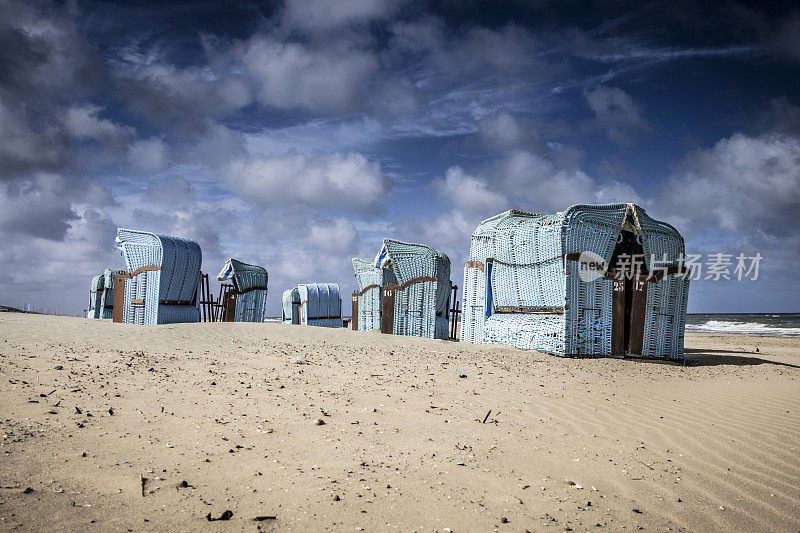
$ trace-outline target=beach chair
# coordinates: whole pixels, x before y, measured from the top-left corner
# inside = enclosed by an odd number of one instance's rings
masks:
[[[282,298],[282,322],[285,324],[291,324],[300,325],[300,296],[297,287],[283,291]]]
[[[87,318],[94,319],[100,318],[101,303],[103,295],[104,280],[104,276],[101,274],[93,277],[90,284],[90,288],[89,303],[87,311]]]
[[[369,259],[353,258],[352,261],[359,290],[353,294],[354,307],[353,320],[355,329],[359,331],[367,331],[381,328],[381,307],[382,287],[389,284],[397,284],[397,279],[393,271],[388,268],[374,267],[375,259]]]
[[[383,243],[373,265],[377,268],[391,268],[396,278],[396,284],[386,284],[383,288],[381,323],[381,331],[385,333],[443,339],[449,338],[449,303],[452,285],[450,279],[450,261],[447,255],[426,245],[409,243],[391,239],[383,239]]]
[[[202,256],[199,245],[194,240],[141,231],[119,228],[117,232],[117,246],[122,251],[129,274],[115,275],[114,321],[147,325],[199,321],[200,314],[196,299]]]
[[[342,328],[343,324],[341,313],[341,298],[338,284],[332,283],[311,283],[307,284],[299,284],[283,293],[283,323],[304,325]]]
[[[232,281],[233,290],[227,292],[223,304],[223,321],[250,322],[263,322],[266,314],[266,308],[268,273],[263,267],[249,264],[231,258],[226,261],[217,277],[218,281]]]
[[[464,268],[464,302],[461,333],[461,341],[482,344],[498,343],[560,355],[579,356],[609,355],[681,359],[684,354],[683,343],[690,271],[683,266],[684,240],[674,227],[648,216],[644,209],[633,204],[608,204],[604,205],[575,205],[562,212],[547,215],[511,210],[483,221],[473,232],[469,259]],[[624,272],[626,263],[632,267],[637,257],[640,262],[637,269]]]
[[[117,275],[124,275],[128,272],[124,270],[118,270],[106,269],[103,275],[103,286],[102,295],[100,302],[99,317],[103,319],[113,319],[113,312],[114,290],[115,279]]]
[[[299,311],[300,315],[300,324],[303,325],[342,328],[343,324],[341,313],[341,301],[339,285],[335,283],[313,283],[309,284],[299,284],[297,288],[300,299]]]

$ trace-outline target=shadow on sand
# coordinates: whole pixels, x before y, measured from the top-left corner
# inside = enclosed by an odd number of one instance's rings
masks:
[[[767,364],[792,368],[800,368],[800,365],[797,365],[775,361],[753,356],[753,352],[749,352],[726,350],[700,349],[685,349],[686,362],[688,366],[705,366],[730,365],[741,366]],[[733,353],[738,354],[748,354],[748,356],[738,355],[729,355]]]

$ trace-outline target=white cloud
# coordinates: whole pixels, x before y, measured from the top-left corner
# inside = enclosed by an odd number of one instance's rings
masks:
[[[459,212],[475,213],[500,212],[510,204],[503,194],[491,189],[484,179],[467,174],[461,167],[455,166],[448,169],[443,180],[437,180],[432,183],[441,195],[449,200]]]
[[[494,114],[480,119],[477,124],[478,128],[477,136],[482,146],[503,152],[504,151],[529,147],[539,142],[536,130],[532,128],[530,124],[523,124],[506,110],[501,110]]]
[[[474,174],[468,174],[459,167],[449,167],[444,178],[434,182],[436,189],[446,202],[452,205],[453,211],[447,216],[455,220],[459,216],[468,221],[477,223],[486,218],[510,208],[545,213],[554,213],[574,204],[582,203],[645,202],[630,185],[615,180],[599,182],[580,169],[572,168],[559,168],[542,155],[523,150],[517,150]]]
[[[585,91],[584,95],[591,110],[595,113],[597,126],[605,130],[610,140],[617,142],[628,142],[635,131],[650,131],[650,124],[643,118],[641,107],[633,101],[630,95],[618,88],[612,87],[599,86],[592,90]]]
[[[0,98],[0,155],[0,179],[24,173],[34,168],[52,168],[58,166],[64,159],[61,149],[61,145],[51,132],[41,133],[34,130],[30,125],[22,110],[14,111],[4,104]]]
[[[250,88],[241,77],[235,74],[233,66],[223,64],[221,68],[232,67],[218,73],[213,71],[209,66],[200,67],[196,66],[181,68],[166,62],[154,62],[141,60],[136,56],[126,55],[116,69],[117,79],[126,97],[128,104],[146,116],[152,123],[161,124],[176,120],[186,123],[196,120],[202,122],[210,117],[226,116],[250,103],[252,99]]]
[[[271,157],[256,155],[230,163],[227,167],[227,183],[244,199],[252,203],[281,206],[299,204],[319,209],[347,208],[363,212],[376,211],[390,185],[388,179],[383,175],[379,163],[370,161],[360,154],[352,152],[345,155],[336,153],[313,157],[297,153],[288,153],[281,156]]]
[[[293,151],[311,155],[328,152],[350,150],[364,150],[382,139],[384,132],[380,122],[366,116],[361,116],[351,120],[316,120],[284,128],[274,128],[244,136],[248,152],[269,155],[278,155]]]
[[[256,35],[237,49],[235,55],[254,81],[258,100],[263,105],[280,109],[291,109],[302,108],[320,112],[345,111],[355,109],[361,106],[366,93],[368,82],[377,70],[377,60],[372,54],[351,47],[347,44],[328,42],[318,48],[310,48],[303,44],[294,42],[282,42],[263,35]]]
[[[540,43],[528,29],[515,24],[509,24],[498,29],[474,26],[453,33],[448,31],[443,20],[436,18],[427,18],[420,21],[394,23],[391,27],[394,51],[424,55],[424,61],[418,73],[424,77],[452,79],[470,74],[484,76],[496,74],[515,74],[534,67],[542,67],[538,73],[543,76],[549,73],[540,62],[537,53],[541,47]]]
[[[306,244],[316,249],[331,253],[342,253],[352,255],[356,253],[359,235],[352,221],[342,217],[339,217],[333,220],[328,220],[317,223],[311,224],[308,231],[308,236],[305,240]]]
[[[50,240],[59,241],[64,238],[72,222],[78,218],[66,193],[67,184],[59,174],[39,173],[35,177],[16,180],[0,185],[0,228],[6,235],[23,234]]]
[[[117,156],[127,153],[129,138],[135,135],[135,129],[128,127],[122,126],[107,119],[99,118],[102,107],[91,105],[75,106],[68,109],[64,120],[64,124],[68,133],[76,139],[93,139],[99,141]]]
[[[381,19],[393,14],[403,3],[393,0],[295,0],[285,4],[282,16],[282,22],[292,28],[297,28],[305,30],[320,30],[335,29],[348,24],[364,24],[372,20]]]
[[[755,137],[737,133],[716,143],[712,148],[693,152],[684,159],[668,182],[663,200],[682,229],[693,230],[705,223],[717,225],[725,231],[749,233],[763,232],[768,235],[787,236],[796,230],[791,222],[800,210],[800,142],[799,138],[776,134],[767,134]]]
[[[159,138],[153,137],[153,138],[137,141],[130,145],[128,155],[128,160],[130,164],[145,171],[154,172],[163,169],[167,161],[167,148],[165,143]]]

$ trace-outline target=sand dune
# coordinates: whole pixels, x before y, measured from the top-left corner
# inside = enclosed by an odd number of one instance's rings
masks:
[[[796,531],[800,528],[800,339],[687,335],[689,365],[610,359],[565,359],[513,349],[277,324],[195,324],[143,327],[71,318],[7,314],[0,316],[0,520],[1,530],[274,530],[525,531],[614,529]],[[228,521],[208,522],[226,511],[233,512]]]

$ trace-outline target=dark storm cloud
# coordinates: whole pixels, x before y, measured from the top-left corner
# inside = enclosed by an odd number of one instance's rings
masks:
[[[0,178],[8,179],[36,169],[55,170],[61,168],[65,163],[69,139],[58,122],[63,112],[63,107],[71,100],[86,96],[96,87],[104,72],[103,63],[76,28],[70,8],[48,3],[7,1],[0,3],[0,127]]]

